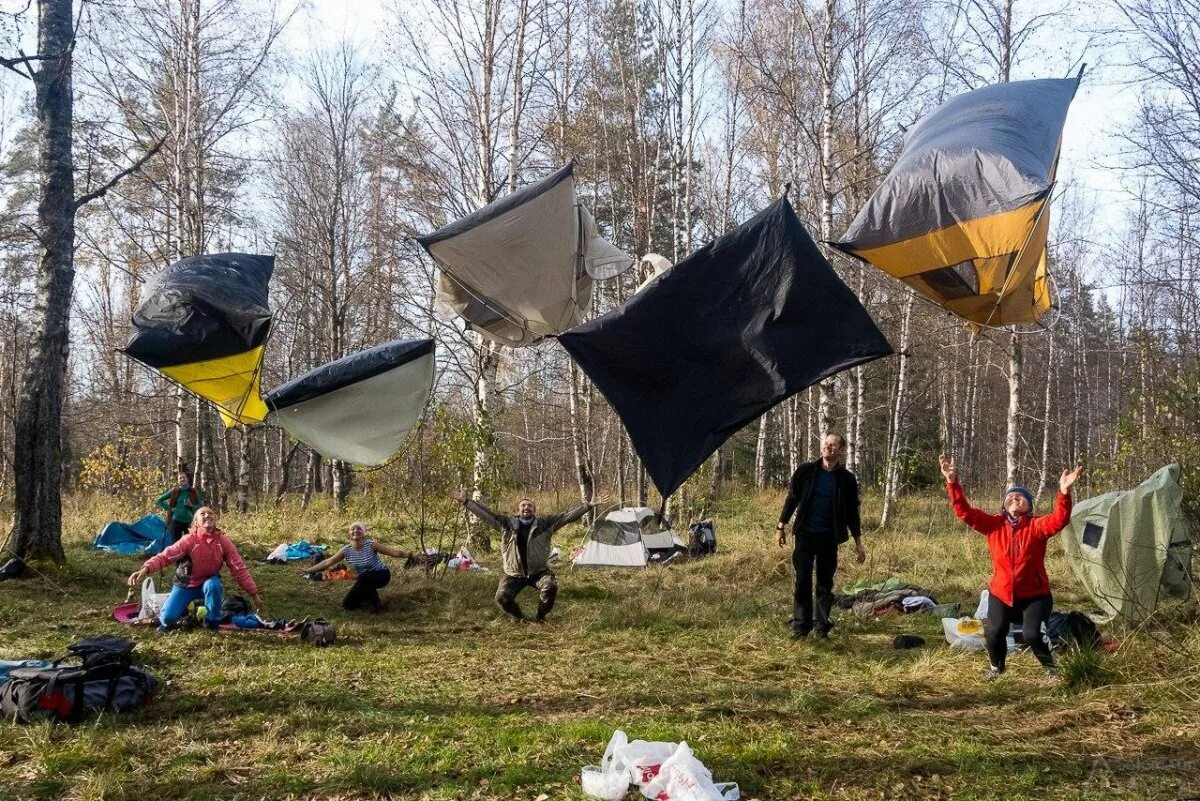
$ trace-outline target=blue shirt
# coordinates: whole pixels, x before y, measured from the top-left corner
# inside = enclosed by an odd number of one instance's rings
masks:
[[[802,530],[809,533],[819,534],[832,533],[833,529],[833,521],[832,508],[836,485],[835,473],[818,466],[818,475],[805,521]]]

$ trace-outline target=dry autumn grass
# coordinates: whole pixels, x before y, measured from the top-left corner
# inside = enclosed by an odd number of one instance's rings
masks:
[[[983,683],[984,657],[948,649],[931,615],[861,622],[844,613],[831,641],[790,642],[784,625],[790,610],[790,562],[769,540],[778,496],[726,501],[717,516],[721,553],[707,561],[642,571],[577,572],[560,567],[560,601],[549,627],[512,625],[490,606],[497,574],[454,574],[432,579],[401,570],[384,593],[389,608],[382,615],[342,614],[337,603],[347,585],[305,582],[285,567],[252,565],[273,615],[327,615],[338,623],[338,646],[320,650],[278,635],[179,633],[164,637],[115,625],[108,616],[137,560],[92,553],[85,546],[100,524],[118,511],[93,505],[70,511],[70,566],[51,576],[58,589],[40,579],[0,584],[0,658],[53,657],[78,636],[99,632],[133,635],[139,657],[166,681],[154,703],[132,717],[95,719],[76,728],[0,724],[0,798],[134,799],[245,798],[579,799],[579,767],[597,761],[615,727],[638,739],[687,740],[719,780],[738,781],[749,799],[1200,798],[1200,636],[1193,603],[1140,632],[1111,628],[1120,649],[1063,671],[1072,681],[1048,687],[1029,654],[1016,655],[1004,680]],[[984,546],[953,521],[940,495],[908,499],[895,529],[869,537],[869,563],[843,565],[838,583],[899,575],[972,609],[990,572]],[[372,509],[340,514],[317,510],[261,513],[222,521],[246,554],[261,557],[279,540],[338,534],[355,512],[371,521]],[[1050,566],[1059,608],[1088,608],[1057,548]],[[899,653],[890,646],[896,633],[921,634],[928,646]],[[565,552],[582,533],[575,528],[558,537]]]

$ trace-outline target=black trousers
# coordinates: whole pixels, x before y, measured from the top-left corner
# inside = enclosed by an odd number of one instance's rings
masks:
[[[182,537],[186,535],[189,529],[191,524],[175,520],[171,520],[169,526],[170,536],[172,544],[179,541]]]
[[[528,577],[519,577],[505,576],[500,580],[494,600],[502,609],[517,619],[523,619],[524,615],[516,601],[516,596],[527,587],[536,587],[539,593],[539,602],[536,619],[543,620],[552,609],[554,605],[558,589],[555,575],[551,571],[547,570]]]
[[[378,610],[381,605],[378,589],[382,588],[390,582],[391,574],[389,569],[377,569],[363,572],[358,574],[353,585],[347,593],[342,603],[343,608],[348,611],[360,608],[364,604],[368,604],[373,610]]]
[[[1048,641],[1042,631],[1042,626],[1049,618],[1053,603],[1052,594],[1028,599],[1015,599],[1011,607],[989,593],[988,600],[986,642],[992,666],[1000,670],[1004,670],[1007,653],[1006,641],[1011,623],[1021,620],[1023,639],[1044,667],[1053,668],[1055,664]]]
[[[814,596],[813,575],[815,566],[816,582],[816,628],[822,632],[828,632],[833,626],[830,615],[834,600],[833,587],[834,576],[837,566],[837,542],[833,534],[809,534],[797,531],[792,559],[795,575],[794,604],[793,616],[790,625],[794,633],[806,634],[814,628]]]

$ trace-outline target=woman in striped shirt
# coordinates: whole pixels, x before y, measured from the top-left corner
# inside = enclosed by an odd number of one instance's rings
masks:
[[[406,559],[412,554],[385,546],[366,537],[365,523],[355,521],[349,528],[350,542],[329,558],[311,567],[301,570],[302,574],[317,573],[343,561],[356,571],[356,580],[341,603],[346,611],[357,609],[366,604],[375,612],[381,611],[382,607],[378,590],[390,583],[391,571],[378,554],[385,554],[393,557]]]

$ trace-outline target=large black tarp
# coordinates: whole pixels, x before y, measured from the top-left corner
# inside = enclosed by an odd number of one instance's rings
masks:
[[[560,342],[606,397],[621,418],[651,478],[664,497],[672,493],[731,435],[788,397],[840,371],[892,353],[892,349],[850,289],[836,275],[784,197],[738,228],[675,265],[622,307],[559,336]]]
[[[220,253],[185,258],[155,276],[144,289],[143,300],[133,315],[134,333],[124,351],[132,357],[155,368],[206,361],[249,351],[264,343],[269,332],[272,316],[268,306],[268,286],[274,265],[274,257],[239,253]]]

